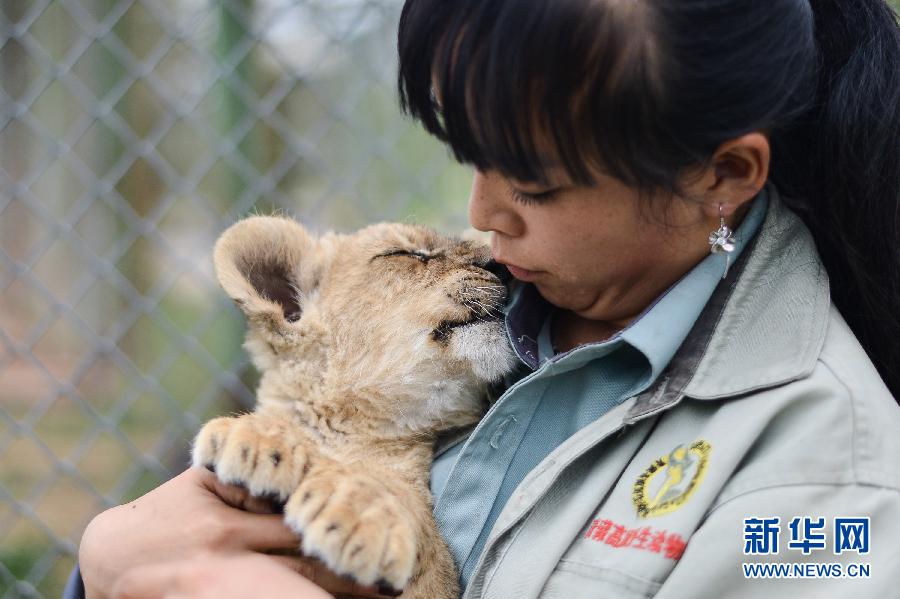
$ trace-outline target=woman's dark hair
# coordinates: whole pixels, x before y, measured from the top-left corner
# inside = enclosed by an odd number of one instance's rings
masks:
[[[592,185],[591,171],[598,169],[644,192],[664,190],[677,194],[679,179],[693,168],[707,164],[721,143],[755,130],[767,132],[772,149],[770,177],[812,232],[831,281],[832,298],[896,398],[900,397],[900,39],[897,17],[884,0],[407,0],[401,17],[399,35],[399,88],[402,107],[450,147],[458,160],[522,180],[548,183],[546,148],[575,183]]]

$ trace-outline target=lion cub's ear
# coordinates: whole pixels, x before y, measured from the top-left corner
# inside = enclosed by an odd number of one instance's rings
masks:
[[[302,297],[312,292],[318,285],[321,269],[321,261],[318,243],[299,223],[289,218],[257,216],[242,220],[225,231],[216,243],[214,251],[214,266],[221,286],[245,314],[251,327],[258,327],[267,332],[281,334],[288,329],[290,323],[300,318]]]

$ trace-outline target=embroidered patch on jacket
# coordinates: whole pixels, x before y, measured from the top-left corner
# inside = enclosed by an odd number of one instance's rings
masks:
[[[632,548],[662,554],[668,559],[677,560],[681,558],[686,546],[685,540],[678,534],[649,527],[635,528],[628,528],[611,520],[598,518],[593,520],[583,537],[592,541],[605,544],[616,549],[623,548]]]
[[[698,440],[686,448],[682,443],[672,450],[667,456],[663,456],[653,462],[638,478],[634,484],[632,498],[639,517],[644,518],[665,514],[673,511],[685,503],[702,481],[707,467],[708,458],[712,448],[710,443],[704,440]]]

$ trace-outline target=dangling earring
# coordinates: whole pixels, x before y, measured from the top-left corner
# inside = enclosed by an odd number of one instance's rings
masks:
[[[711,247],[711,253],[714,254],[721,252],[725,252],[726,263],[722,278],[726,278],[730,264],[730,253],[734,251],[735,247],[735,241],[733,232],[730,228],[726,226],[722,212],[722,205],[719,203],[720,226],[718,230],[710,233],[708,240]]]

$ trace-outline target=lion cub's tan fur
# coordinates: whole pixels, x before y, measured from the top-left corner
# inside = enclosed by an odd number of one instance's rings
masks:
[[[233,226],[220,237],[214,252],[216,271],[222,287],[248,317],[247,348],[261,374],[255,413],[215,419],[204,426],[194,442],[194,466],[212,466],[222,481],[246,485],[252,494],[275,496],[284,503],[285,522],[303,536],[302,551],[322,558],[328,566],[365,584],[382,581],[405,591],[403,597],[434,599],[459,595],[452,559],[433,521],[428,483],[433,441],[438,431],[474,423],[483,415],[485,385],[502,377],[514,364],[498,312],[505,299],[505,289],[498,278],[483,268],[490,256],[486,246],[444,238],[425,228],[398,224],[373,225],[352,235],[312,236],[292,219],[254,216]]]

